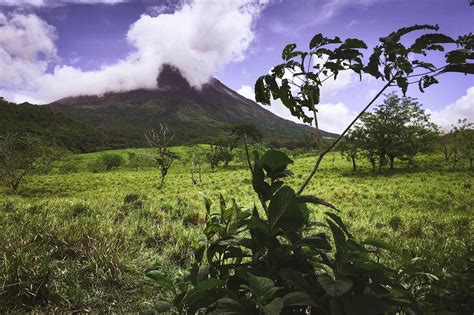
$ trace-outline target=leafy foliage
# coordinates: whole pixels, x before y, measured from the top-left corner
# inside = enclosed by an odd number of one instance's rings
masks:
[[[0,176],[1,180],[10,187],[11,191],[15,193],[26,176],[34,172],[42,170],[49,167],[53,161],[59,158],[65,152],[59,148],[47,144],[40,139],[28,135],[12,134],[6,134],[0,138]]]
[[[207,221],[204,231],[206,238],[195,251],[195,261],[188,276],[176,280],[175,286],[183,289],[177,295],[172,304],[181,312],[194,313],[202,310],[216,314],[225,312],[235,314],[248,313],[277,314],[281,312],[290,312],[302,313],[306,310],[316,313],[329,313],[336,308],[345,313],[355,308],[362,313],[369,313],[376,306],[383,311],[402,309],[416,309],[408,293],[398,282],[396,273],[377,261],[371,249],[355,241],[340,217],[335,212],[325,212],[325,222],[310,222],[309,215],[314,206],[335,207],[319,198],[297,195],[293,189],[283,182],[291,174],[287,168],[293,161],[280,151],[270,150],[261,157],[256,153],[253,168],[253,186],[261,203],[263,214],[255,207],[251,209],[242,208],[234,199],[229,206],[222,196],[216,210],[211,200],[204,196],[207,216]],[[366,242],[369,247],[384,250],[392,250],[383,241],[371,240]],[[320,227],[319,231],[308,228],[315,225]]]
[[[364,113],[361,118],[361,123],[356,125],[349,139],[370,159],[377,160],[379,164],[378,168],[380,173],[383,167],[387,164],[387,159],[391,170],[394,166],[395,157],[402,160],[407,160],[412,163],[416,155],[422,152],[427,152],[433,150],[437,135],[437,128],[435,124],[430,121],[429,117],[424,111],[421,106],[415,99],[408,97],[401,98],[394,93],[390,93],[386,98],[383,104],[377,106],[373,112]]]

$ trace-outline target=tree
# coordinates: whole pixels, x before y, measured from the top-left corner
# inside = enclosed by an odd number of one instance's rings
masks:
[[[20,185],[24,181],[26,176],[31,174],[41,169],[48,167],[52,162],[60,157],[62,152],[59,148],[48,145],[41,140],[28,135],[12,134],[6,134],[0,138],[0,178],[10,188],[13,193],[17,192]]]
[[[459,119],[456,125],[452,125],[452,129],[446,134],[441,136],[443,148],[444,155],[446,161],[451,161],[454,168],[461,159],[465,159],[469,160],[470,169],[472,169],[472,164],[474,157],[474,124],[467,121],[467,119]]]
[[[234,125],[230,125],[223,127],[227,134],[212,139],[211,144],[211,151],[208,156],[208,160],[211,164],[211,168],[215,169],[221,161],[226,166],[234,159],[234,151],[239,145],[240,141],[244,141],[244,143],[248,143],[250,141],[257,143],[261,141],[263,137],[262,133],[254,125],[248,124],[238,124]]]
[[[354,130],[349,132],[345,138],[341,141],[339,146],[340,150],[342,156],[345,157],[352,162],[352,170],[355,172],[357,169],[356,160],[358,159],[361,152],[361,148],[362,144],[360,142],[361,138],[356,134],[358,133]]]
[[[199,145],[194,145],[189,148],[190,161],[191,165],[191,175],[192,185],[197,184],[197,180],[195,177],[196,168],[197,168],[198,174],[199,183],[202,183],[202,166],[204,159],[206,155],[205,150]]]
[[[168,171],[172,164],[174,156],[170,149],[170,146],[173,140],[174,135],[169,135],[168,129],[166,125],[160,124],[160,129],[157,134],[153,129],[150,133],[144,135],[149,146],[152,150],[152,153],[148,155],[154,162],[159,169],[161,174],[161,178],[159,187],[161,188],[165,181]]]
[[[395,158],[406,160],[412,163],[416,154],[430,150],[433,146],[435,142],[437,134],[437,128],[435,124],[430,121],[429,117],[414,98],[408,97],[400,97],[393,92],[386,97],[383,104],[378,105],[373,112],[368,112],[361,116],[361,123],[355,126],[354,131],[365,150],[370,152],[369,156],[376,155],[379,163],[378,169],[380,173],[388,161],[390,169],[393,169]]]

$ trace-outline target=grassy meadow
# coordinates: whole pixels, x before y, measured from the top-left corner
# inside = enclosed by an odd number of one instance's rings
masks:
[[[157,299],[169,295],[144,278],[145,272],[158,267],[169,271],[170,276],[183,270],[192,261],[194,244],[202,237],[201,230],[204,224],[205,212],[200,192],[217,201],[220,193],[228,200],[235,198],[239,204],[251,208],[257,201],[251,186],[250,175],[243,162],[236,162],[213,173],[207,164],[204,165],[203,183],[195,185],[191,183],[190,166],[185,161],[185,148],[177,147],[172,150],[181,157],[172,167],[163,188],[158,189],[159,171],[152,168],[133,170],[126,166],[114,171],[93,173],[89,168],[101,153],[81,154],[70,156],[57,163],[49,173],[29,177],[15,196],[4,187],[0,189],[0,313],[36,310],[47,311],[60,311],[129,312],[149,309]],[[422,156],[417,161],[417,166],[411,168],[399,161],[395,170],[387,170],[382,174],[373,174],[363,161],[359,171],[352,173],[350,163],[336,154],[329,154],[306,192],[325,199],[341,209],[341,213],[356,238],[362,240],[369,237],[383,238],[397,248],[399,254],[387,254],[383,257],[389,265],[432,273],[442,282],[453,274],[464,272],[472,262],[474,239],[472,235],[474,195],[474,176],[465,164],[454,170],[444,162],[441,155]],[[297,187],[309,171],[315,158],[309,155],[294,156],[295,163],[290,168],[295,174],[288,182]],[[325,209],[314,206],[313,217],[317,218]],[[127,158],[127,149],[115,152]],[[457,290],[469,290],[461,286]]]

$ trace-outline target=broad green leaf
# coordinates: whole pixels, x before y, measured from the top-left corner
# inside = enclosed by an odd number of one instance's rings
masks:
[[[268,87],[266,86],[265,81],[265,77],[267,76],[262,76],[256,81],[254,90],[255,92],[255,101],[262,104],[266,105],[270,105],[271,97],[270,91]]]
[[[333,279],[330,275],[326,274],[322,274],[317,277],[318,282],[327,293],[329,295],[332,297],[336,297],[341,296],[352,288],[353,284],[353,282],[349,279]]]
[[[310,305],[314,306],[316,304],[315,303],[311,297],[307,294],[303,292],[297,291],[288,294],[283,297],[283,301],[285,306],[310,306]]]
[[[243,286],[248,288],[255,296],[258,299],[265,301],[270,299],[280,288],[275,286],[273,280],[263,277],[255,276],[248,272],[248,286]]]
[[[392,42],[398,42],[402,36],[403,36],[411,32],[419,30],[427,30],[427,29],[436,31],[439,29],[438,25],[430,25],[424,24],[426,25],[416,25],[408,27],[404,27],[394,32],[393,32],[386,37],[380,39],[380,41],[385,42],[383,43]]]
[[[331,208],[337,211],[339,211],[335,206],[328,202],[315,196],[305,195],[300,195],[296,197],[296,202],[301,203],[310,203],[314,204],[321,205]]]
[[[204,201],[207,213],[208,214],[210,214],[211,204],[212,206],[212,200],[207,197],[204,193],[200,192],[199,194],[200,194]]]
[[[453,64],[445,67],[442,72],[457,72],[467,74],[474,74],[474,64]]]
[[[209,278],[211,279],[208,279],[198,283],[198,284],[191,292],[195,293],[208,290],[214,289],[224,284],[224,281],[219,279],[213,278]]]
[[[262,166],[267,172],[276,173],[279,171],[283,171],[287,166],[289,164],[293,163],[293,160],[289,158],[286,154],[280,151],[271,149],[265,152],[261,157],[260,162]]]
[[[329,212],[325,212],[325,215],[329,216],[346,234],[348,237],[352,237],[351,233],[350,233],[340,217],[337,215],[333,213]]]
[[[474,59],[474,52],[467,49],[457,49],[459,50],[454,50],[447,53],[446,56],[446,61],[449,63],[459,64],[466,63],[466,60],[470,59],[470,60]]]
[[[367,47],[367,46],[364,41],[354,38],[349,38],[344,41],[344,43],[338,48],[348,49],[361,48],[366,49]]]
[[[284,303],[282,298],[276,298],[269,303],[263,307],[261,309],[264,315],[273,315],[280,314],[284,306]]]
[[[282,52],[282,60],[283,58],[286,62],[289,58],[290,60],[290,55],[294,50],[296,48],[296,44],[290,44],[286,45]]]
[[[323,41],[323,36],[320,32],[319,34],[314,35],[310,42],[309,47],[309,49],[312,49],[320,45]]]
[[[373,246],[379,248],[379,249],[383,249],[391,252],[398,253],[399,251],[394,247],[390,244],[380,239],[372,238],[366,238],[361,244]]]
[[[250,310],[244,305],[243,305],[238,301],[234,300],[230,298],[222,298],[217,301],[217,306],[216,310],[211,314],[216,314],[216,315],[220,314],[231,315],[237,315],[248,314]]]
[[[287,186],[283,186],[271,199],[269,204],[268,211],[269,228],[271,231],[283,215],[284,215],[295,196],[295,193],[293,189]]]
[[[304,226],[308,224],[309,220],[309,211],[306,204],[298,203],[293,200],[288,206],[286,211],[275,225],[284,231],[288,234],[294,233],[298,233]]]
[[[435,34],[425,34],[416,39],[415,43],[410,47],[410,49],[416,52],[420,52],[425,49],[429,49],[430,45],[442,43],[455,43],[455,40],[450,37],[443,34],[433,33]]]
[[[316,291],[311,283],[306,280],[302,275],[302,274],[292,269],[288,268],[282,268],[279,272],[279,274],[289,285],[294,287],[307,293],[312,294]]]
[[[331,246],[324,234],[323,235],[325,236],[319,235],[317,235],[306,237],[301,240],[301,244],[307,245],[313,249],[319,249],[330,250]]]

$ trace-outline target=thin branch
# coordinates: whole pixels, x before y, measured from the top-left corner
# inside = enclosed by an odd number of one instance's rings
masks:
[[[248,146],[246,138],[246,134],[244,132],[244,137],[243,137],[245,149],[246,157],[249,169],[250,169],[252,175],[253,177],[254,172],[252,167],[249,153]]]
[[[311,172],[302,184],[297,192],[297,195],[300,195],[308,185],[310,181],[317,171],[321,162],[325,155],[333,149],[337,144],[345,135],[355,123],[382,94],[391,84],[395,80],[396,76],[394,76],[375,96],[366,106],[353,120],[336,140],[323,151],[319,155],[317,160]]]

